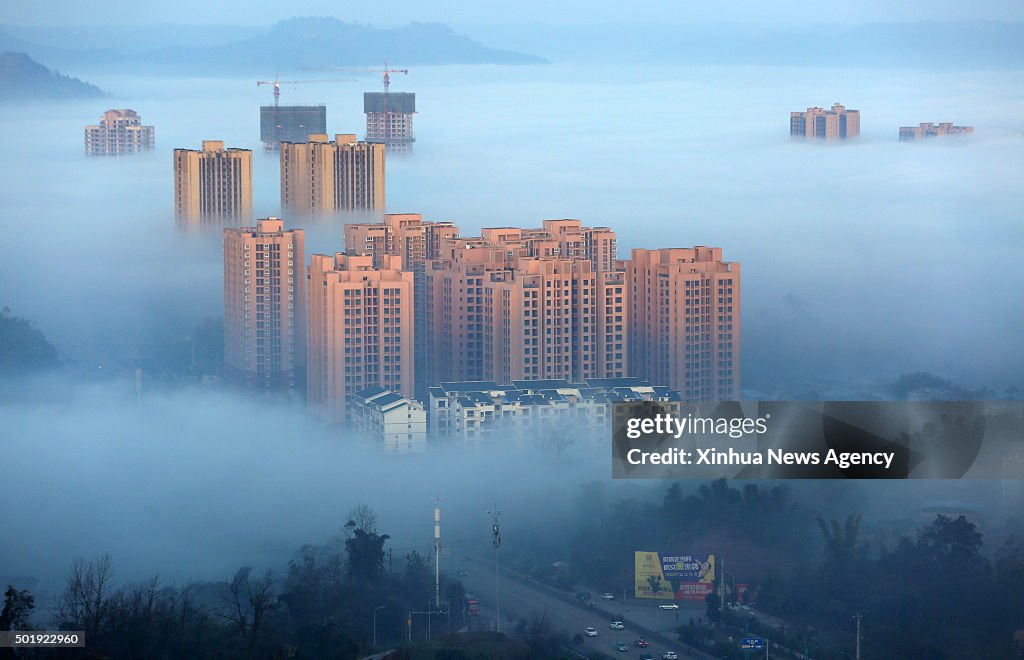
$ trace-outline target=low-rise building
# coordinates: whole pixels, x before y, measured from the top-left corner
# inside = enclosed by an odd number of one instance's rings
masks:
[[[540,432],[548,435],[561,433],[567,437],[605,441],[610,435],[614,404],[629,401],[657,401],[666,404],[669,412],[678,413],[683,405],[678,393],[664,386],[654,386],[640,378],[592,378],[576,384],[557,379],[537,380],[517,380],[505,386],[488,381],[474,381],[445,383],[429,388],[429,419],[431,437],[448,438],[471,444],[494,442]]]
[[[363,433],[386,453],[422,453],[426,450],[427,414],[423,404],[380,387],[370,387],[356,393],[349,399],[350,419],[354,427]]]

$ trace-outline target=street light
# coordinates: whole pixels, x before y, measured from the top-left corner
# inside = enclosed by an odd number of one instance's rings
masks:
[[[379,605],[374,608],[374,651],[378,650],[377,649],[377,610],[381,610],[387,607],[383,605]]]

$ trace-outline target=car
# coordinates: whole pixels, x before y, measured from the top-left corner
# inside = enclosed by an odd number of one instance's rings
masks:
[[[648,653],[644,653],[639,656],[639,660],[653,660],[653,656]]]
[[[662,660],[678,660],[678,654],[673,651],[667,651],[662,654]]]
[[[611,593],[610,592],[606,592],[601,595],[602,600],[614,600],[615,596]]]
[[[640,638],[635,641],[635,645],[640,648],[645,648],[649,646],[649,643],[644,638]]]
[[[670,603],[668,604],[662,604],[658,607],[663,610],[679,610],[679,605],[675,603]]]
[[[624,622],[616,620],[618,621],[613,621],[609,624],[609,628],[615,630],[624,630]]]
[[[628,652],[628,648],[626,644],[620,642],[616,644],[616,651],[621,653],[622,652]]]
[[[584,630],[585,635],[589,637],[594,637],[598,636],[598,632],[596,628],[592,627],[586,627]]]

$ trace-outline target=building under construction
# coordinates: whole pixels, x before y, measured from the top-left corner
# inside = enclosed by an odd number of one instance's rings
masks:
[[[412,153],[414,143],[413,116],[416,112],[415,103],[415,93],[402,92],[392,93],[386,92],[364,92],[364,112],[366,116],[366,141],[372,143],[383,143],[388,153]]]
[[[326,134],[326,105],[298,106],[260,106],[261,140],[266,151],[277,151],[281,142],[290,142],[301,143],[306,142],[311,134]]]

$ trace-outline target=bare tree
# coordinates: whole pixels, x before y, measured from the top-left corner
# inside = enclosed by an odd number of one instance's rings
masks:
[[[65,590],[58,599],[55,608],[55,614],[62,625],[68,629],[79,629],[88,632],[95,633],[104,621],[113,587],[113,565],[109,555],[103,555],[87,562],[80,558],[73,562]]]
[[[351,510],[348,515],[348,522],[356,529],[360,529],[369,534],[376,532],[377,519],[377,515],[373,509],[367,504],[360,504]],[[347,523],[345,527],[351,527]]]
[[[232,581],[227,584],[226,611],[222,613],[221,617],[233,623],[245,643],[249,656],[253,656],[266,616],[276,605],[277,599],[273,592],[273,572],[268,569],[262,579],[250,579],[251,567],[242,567],[236,574]]]

